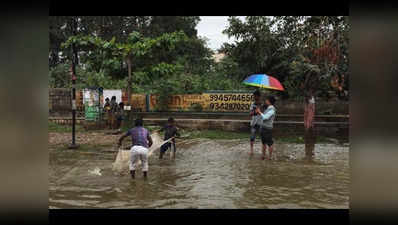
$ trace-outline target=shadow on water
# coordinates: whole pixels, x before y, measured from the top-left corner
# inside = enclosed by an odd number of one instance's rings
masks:
[[[149,160],[149,176],[147,180],[143,179],[141,171],[137,170],[136,179],[132,180],[129,176],[115,176],[111,169],[116,154],[87,154],[50,152],[49,201],[50,208],[348,208],[349,200],[349,147],[332,144],[317,144],[315,150],[315,157],[314,162],[308,162],[304,160],[304,144],[292,144],[276,143],[273,160],[261,160],[260,143],[255,144],[255,153],[253,157],[248,156],[249,145],[247,141],[237,140],[215,140],[199,139],[187,144],[179,146],[174,160],[167,155],[164,159],[159,160],[157,151]],[[102,175],[96,175],[88,172],[99,167]]]

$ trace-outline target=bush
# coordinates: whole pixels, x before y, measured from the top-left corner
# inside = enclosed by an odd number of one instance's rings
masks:
[[[102,87],[105,89],[125,89],[127,86],[127,78],[121,79],[119,80],[113,79],[105,74],[105,72],[100,72],[88,71],[84,69],[80,66],[76,66],[76,74],[77,78],[76,83],[76,88],[81,89],[89,87]],[[49,73],[49,86],[53,88],[72,88],[71,84],[70,65],[65,63],[66,64],[59,64],[53,68],[50,68]]]
[[[203,111],[203,108],[201,104],[197,103],[193,103],[193,105],[192,103],[189,109],[192,111],[199,112]]]
[[[61,87],[65,87],[69,86],[69,78],[67,78],[68,68],[66,64],[59,64],[53,68],[50,68],[49,73],[49,83],[50,87],[55,88]]]

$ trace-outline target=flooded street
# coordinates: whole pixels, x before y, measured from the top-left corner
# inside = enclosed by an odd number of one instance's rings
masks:
[[[140,168],[137,172],[136,179],[132,180],[129,175],[121,176],[115,176],[112,170],[112,164],[116,157],[116,153],[100,151],[88,155],[70,150],[50,152],[49,173],[49,208],[349,208],[349,186],[350,182],[349,165],[349,147],[335,144],[317,144],[315,148],[315,160],[311,163],[304,162],[304,144],[297,144],[275,143],[274,160],[270,161],[260,159],[260,143],[256,141],[255,148],[256,152],[253,157],[249,157],[249,142],[245,140],[223,140],[195,139],[178,146],[175,160],[169,158],[169,150],[162,161],[158,159],[159,150],[150,157],[148,179],[144,181]]]

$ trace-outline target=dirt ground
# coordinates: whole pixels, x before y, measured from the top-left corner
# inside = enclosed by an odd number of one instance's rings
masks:
[[[87,145],[95,143],[98,146],[116,146],[117,142],[121,135],[116,135],[106,134],[106,132],[82,132],[80,133],[76,133],[76,143],[80,145]],[[49,150],[53,150],[60,147],[69,145],[71,143],[72,137],[71,133],[49,132]]]

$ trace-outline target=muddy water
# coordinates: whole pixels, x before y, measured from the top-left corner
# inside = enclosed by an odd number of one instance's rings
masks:
[[[260,159],[260,144],[256,143],[255,147],[257,151],[253,157],[248,156],[248,142],[240,140],[206,140],[202,139],[180,146],[177,150],[176,158],[173,160],[166,156],[163,160],[158,160],[158,150],[149,160],[149,176],[147,180],[143,180],[139,169],[135,181],[128,176],[115,176],[111,170],[116,154],[103,152],[99,154],[90,154],[74,153],[70,151],[54,151],[50,153],[49,196],[49,208],[349,208],[349,147],[331,144],[317,144],[315,150],[315,162],[308,163],[301,160],[304,156],[304,146],[299,144],[289,144],[275,143],[274,159],[270,161]],[[101,175],[89,173],[99,167]]]

